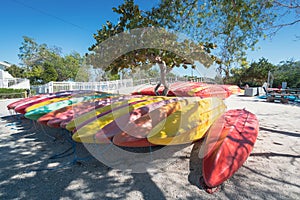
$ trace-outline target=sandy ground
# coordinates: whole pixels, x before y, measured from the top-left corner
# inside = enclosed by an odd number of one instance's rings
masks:
[[[47,128],[15,115],[10,115],[5,106],[13,100],[0,100],[0,150],[1,154],[0,173],[0,199],[117,199],[269,199],[299,199],[300,195],[300,107],[296,105],[287,105],[265,102],[252,97],[232,96],[225,101],[229,109],[236,108],[244,108],[256,114],[260,122],[260,132],[252,154],[241,168],[236,172],[234,176],[223,184],[220,191],[212,195],[206,193],[200,186],[198,181],[201,174],[201,161],[198,157],[201,141],[191,145],[180,147],[170,151],[170,155],[163,155],[160,161],[165,163],[164,167],[153,168],[145,173],[133,173],[112,168],[103,164],[91,156],[81,144],[76,145],[76,153],[71,153],[74,149],[65,132],[61,130]],[[60,158],[60,153],[70,150]]]

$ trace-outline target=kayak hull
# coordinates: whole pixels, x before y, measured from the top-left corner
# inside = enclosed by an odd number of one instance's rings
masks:
[[[259,124],[255,115],[243,109],[229,110],[225,113],[213,124],[208,133],[205,142],[204,156],[202,164],[202,172],[204,181],[208,187],[216,187],[232,176],[243,164],[251,153],[258,134]]]

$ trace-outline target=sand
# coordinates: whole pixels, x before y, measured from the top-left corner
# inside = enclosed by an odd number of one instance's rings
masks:
[[[260,130],[258,138],[251,155],[241,168],[228,180],[222,185],[220,191],[211,195],[206,193],[201,187],[198,180],[201,175],[201,160],[198,156],[201,141],[194,144],[182,146],[169,151],[164,151],[160,158],[155,158],[159,165],[155,165],[145,173],[134,173],[106,166],[91,156],[82,145],[77,145],[76,154],[72,153],[72,144],[64,131],[51,129],[15,115],[10,115],[5,106],[14,100],[0,100],[0,150],[1,154],[0,173],[0,199],[131,199],[273,199],[300,199],[300,107],[296,105],[285,105],[278,103],[268,103],[253,97],[230,96],[225,102],[229,109],[236,108],[244,108],[256,114],[260,122]],[[114,158],[113,152],[104,154],[108,160]],[[69,154],[59,159],[59,154],[67,150]],[[85,159],[75,162],[77,157]]]

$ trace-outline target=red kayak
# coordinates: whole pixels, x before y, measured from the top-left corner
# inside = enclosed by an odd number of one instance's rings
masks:
[[[132,94],[139,95],[137,94],[145,95],[156,96],[156,95],[154,91],[154,90],[156,86],[153,86],[149,87],[143,88],[132,93]],[[169,87],[168,96],[176,96],[173,92],[173,90],[183,87],[184,87],[192,82],[175,82],[177,83],[172,83]],[[158,91],[159,94],[162,94],[164,89],[164,87],[162,86],[160,86],[157,91]]]
[[[175,96],[182,97],[195,96],[203,98],[214,97],[216,97],[224,99],[230,96],[231,92],[223,87],[219,85],[210,84],[199,82],[177,82],[179,83],[174,83],[170,85],[168,95],[166,96]],[[133,93],[134,94],[150,95],[153,96],[155,95],[154,90],[155,86],[151,87],[150,87],[142,89]],[[164,88],[162,87],[158,88],[158,93],[162,93]]]
[[[122,133],[117,135],[113,137],[113,140],[112,140],[115,145],[125,147],[143,147],[156,146],[156,145],[149,142],[147,138],[140,138],[133,136],[130,135],[124,132]]]
[[[52,96],[54,95],[58,95],[68,92],[73,92],[71,91],[63,91],[59,92],[46,94],[41,94],[32,96],[27,98],[21,99],[8,105],[7,106],[8,110],[13,109],[18,106],[26,103],[33,102],[33,101],[42,97]]]
[[[44,95],[36,95],[34,96],[22,99],[19,100],[12,103],[8,105],[7,104],[7,108],[8,110],[13,109],[17,106],[21,104],[23,104],[30,101],[34,100],[43,96],[46,96]]]
[[[94,101],[84,102],[80,102],[80,103],[62,108],[46,114],[38,119],[38,122],[45,125],[47,124],[48,126],[56,128],[65,128],[66,124],[67,124],[72,120],[77,117],[84,114],[96,109],[109,105],[114,102],[128,99],[133,97],[135,96],[122,96],[120,97],[97,99],[92,100]]]
[[[100,94],[101,92],[90,91],[86,90],[77,90],[73,91],[64,91],[53,93],[48,94],[46,95],[42,95],[42,96],[37,98],[33,98],[29,101],[19,104],[14,108],[15,111],[19,113],[24,114],[26,113],[26,108],[33,105],[49,100],[56,98],[64,97],[73,95],[72,96],[76,97],[76,95],[87,95],[91,94],[98,93]]]
[[[251,153],[257,137],[259,129],[259,122],[255,115],[244,109],[237,109],[235,110],[230,110],[225,113],[213,124],[208,133],[206,138],[204,156],[202,166],[202,172],[204,181],[207,186],[211,188],[217,187],[234,174],[243,164]]]
[[[69,96],[73,94],[69,92],[63,92],[65,93],[56,94],[46,95],[39,98],[33,99],[24,103],[20,104],[14,108],[15,111],[19,113],[24,114],[26,113],[26,108],[42,102],[56,98]]]
[[[223,99],[228,98],[231,94],[231,93],[219,85],[215,85],[209,84],[207,85],[206,85],[196,88],[195,89],[188,92],[187,93],[188,95],[193,96],[197,96],[202,98],[217,97]]]

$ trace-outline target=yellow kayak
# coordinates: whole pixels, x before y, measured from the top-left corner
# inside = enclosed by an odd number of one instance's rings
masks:
[[[225,112],[226,107],[222,100],[217,98],[206,98],[192,104],[187,105],[180,110],[176,112],[169,116],[166,120],[162,121],[150,131],[150,132],[147,136],[148,141],[153,144],[162,145],[174,145],[190,143],[196,140],[201,139],[212,124],[221,114]]]
[[[114,101],[114,103],[110,103],[112,102],[111,98],[107,103],[103,103],[106,105],[104,106],[96,109],[79,116],[77,116],[75,115],[73,120],[69,122],[66,126],[66,129],[70,131],[73,131],[75,128],[88,121],[92,121],[98,118],[96,117],[101,114],[109,111],[120,106],[125,106],[133,102],[146,100],[149,99],[153,99],[153,97],[146,96],[133,98],[129,99],[125,96],[123,97],[119,97],[119,99]]]
[[[153,103],[161,101],[172,98],[175,98],[173,97],[155,97],[149,98],[149,96],[145,97],[144,97],[136,99],[135,101],[143,99],[149,99],[149,100],[144,101],[134,104],[132,104],[108,113],[102,116],[87,124],[80,128],[73,134],[72,139],[77,142],[90,143],[96,143],[94,137],[97,132],[105,126],[110,123],[117,118],[126,114],[127,114],[133,110],[144,106]],[[111,109],[113,107],[109,106],[110,110]],[[133,102],[133,99],[129,101]]]

